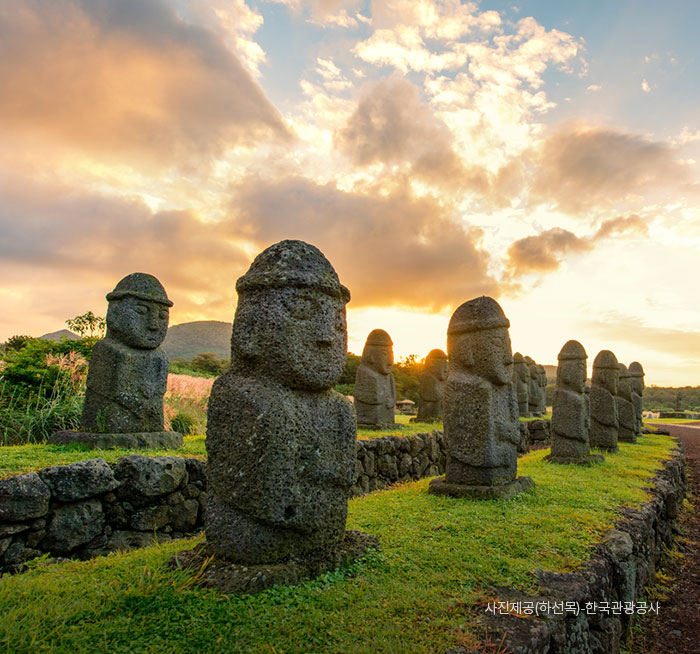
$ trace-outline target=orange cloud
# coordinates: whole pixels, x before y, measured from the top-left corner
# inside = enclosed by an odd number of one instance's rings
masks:
[[[531,273],[544,273],[551,272],[559,268],[565,256],[592,250],[598,241],[613,236],[620,236],[626,233],[648,235],[647,223],[639,215],[631,215],[627,217],[620,216],[603,222],[595,233],[586,237],[580,237],[569,231],[558,227],[547,230],[538,234],[520,239],[511,244],[507,252],[506,267],[508,279]]]
[[[562,211],[572,214],[581,214],[596,208],[608,208],[634,195],[647,196],[666,187],[677,189],[689,181],[688,167],[680,163],[673,148],[663,143],[651,141],[638,135],[612,129],[594,127],[575,121],[561,127],[546,140],[540,154],[539,164],[532,187],[531,201],[544,203],[552,202]]]
[[[480,249],[481,230],[462,223],[433,198],[413,198],[408,188],[398,188],[386,196],[344,192],[329,184],[321,186],[302,178],[290,177],[279,181],[247,180],[240,188],[233,207],[237,214],[235,225],[245,238],[262,248],[283,238],[296,238],[313,243],[323,251],[336,268],[344,284],[351,288],[353,307],[366,306],[399,305],[437,309],[457,304],[480,294],[497,294],[498,285],[488,272],[488,254]]]
[[[0,131],[54,141],[108,160],[132,163],[185,164],[215,156],[234,143],[251,143],[263,137],[287,138],[287,131],[280,116],[245,69],[214,32],[183,22],[167,4],[158,0],[113,2],[106,0],[29,0],[21,3],[0,3]]]
[[[526,237],[515,242],[507,250],[507,267],[512,275],[517,276],[533,272],[549,272],[557,269],[561,263],[561,255],[589,250],[592,248],[592,243],[586,239],[578,237],[570,231],[559,228],[553,228],[536,235]]]
[[[155,274],[163,283],[176,304],[178,313],[212,316],[224,307],[227,316],[235,303],[234,281],[248,266],[249,257],[239,246],[237,233],[230,223],[203,222],[193,211],[173,211],[153,212],[141,200],[103,195],[93,192],[0,177],[0,274],[3,280],[3,291],[33,298],[44,308],[43,289],[62,287],[61,292],[52,295],[57,317],[62,319],[80,312],[80,306],[70,314],[74,296],[88,289],[99,288],[98,299],[122,277],[130,272],[141,271]]]
[[[612,342],[632,343],[640,347],[641,351],[648,350],[676,356],[684,360],[687,364],[700,362],[700,332],[647,326],[638,318],[634,316],[622,316],[618,314],[605,316],[605,321],[588,321],[584,325],[587,330],[599,338],[606,339]]]

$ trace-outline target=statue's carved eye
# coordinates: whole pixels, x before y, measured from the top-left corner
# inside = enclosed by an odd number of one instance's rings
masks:
[[[169,312],[166,310],[161,310],[159,314],[160,319],[164,321],[168,319],[169,315]]]
[[[146,306],[142,305],[136,305],[135,310],[135,312],[141,315],[145,315],[148,313],[148,309]]]

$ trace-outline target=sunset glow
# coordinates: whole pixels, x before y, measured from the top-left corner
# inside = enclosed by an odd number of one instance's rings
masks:
[[[397,357],[443,347],[450,314],[461,303],[484,293],[498,299],[511,322],[512,348],[550,365],[566,340],[579,339],[592,359],[600,349],[612,349],[621,362],[642,361],[649,385],[700,385],[700,307],[696,291],[700,270],[700,88],[698,84],[700,4],[681,1],[672,10],[650,0],[595,4],[531,0],[464,2],[449,0],[31,0],[0,4],[0,340],[16,334],[39,335],[64,328],[66,319],[85,312],[106,313],[105,294],[125,275],[138,270],[158,276],[173,301],[171,325],[194,320],[232,320],[236,302],[235,283],[262,249],[281,239],[301,239],[320,247],[353,295],[348,307],[349,349],[359,354],[369,331],[378,327],[390,332]]]

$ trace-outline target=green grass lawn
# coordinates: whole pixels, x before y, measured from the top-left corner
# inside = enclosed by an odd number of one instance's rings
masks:
[[[700,422],[698,419],[674,418],[666,418],[662,419],[644,419],[643,422],[645,425],[664,424],[699,424],[700,426]]]
[[[65,445],[33,444],[25,445],[0,447],[0,479],[41,469],[48,466],[59,465],[100,457],[111,463],[116,461],[120,458],[132,454],[139,454],[151,456],[173,456],[206,459],[206,452],[204,443],[205,435],[184,436],[184,444],[182,448],[175,450],[132,450],[124,449],[102,450],[92,450],[79,444]]]
[[[190,573],[166,570],[165,563],[173,552],[193,546],[199,539],[181,540],[129,553],[119,553],[90,561],[38,566],[26,574],[0,578],[0,652],[255,652],[408,653],[443,652],[470,637],[482,608],[477,603],[490,599],[493,586],[512,585],[524,590],[533,590],[533,570],[569,571],[588,558],[592,546],[616,518],[616,507],[641,504],[647,496],[643,488],[676,444],[669,436],[646,435],[636,444],[620,443],[620,453],[606,456],[605,462],[591,467],[559,466],[541,461],[547,450],[532,452],[519,459],[519,474],[532,477],[537,489],[508,501],[497,500],[480,502],[427,495],[427,479],[350,500],[348,525],[379,536],[383,548],[345,571],[328,574],[297,587],[271,589],[255,596],[224,596],[195,586]]]
[[[103,450],[91,450],[79,444],[69,445],[58,445],[36,444],[0,447],[0,479],[40,469],[49,466],[66,464],[97,457],[103,458],[108,462],[114,462],[124,456],[131,454],[139,454],[151,456],[168,456],[191,457],[206,459],[205,434],[184,436],[184,446],[177,450],[129,450],[125,449]],[[403,436],[443,429],[442,423],[409,423],[410,416],[396,415],[396,421],[403,426],[399,429],[377,431],[369,430],[358,430],[358,438],[367,439],[390,435]]]

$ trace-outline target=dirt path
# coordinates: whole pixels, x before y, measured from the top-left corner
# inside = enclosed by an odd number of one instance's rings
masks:
[[[700,654],[700,427],[694,426],[666,424],[658,426],[667,429],[671,434],[680,438],[685,448],[688,468],[689,498],[695,505],[694,510],[683,512],[679,525],[683,533],[681,545],[685,550],[683,558],[672,566],[670,573],[674,578],[672,589],[667,600],[660,604],[659,615],[642,623],[642,635],[636,638],[634,647],[630,650],[631,654]]]

